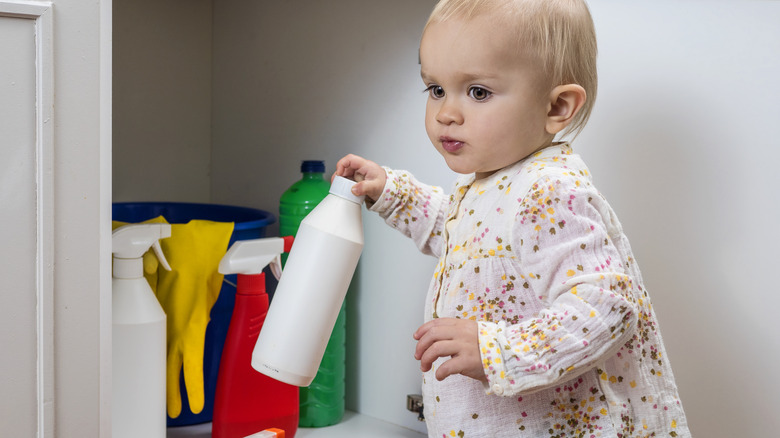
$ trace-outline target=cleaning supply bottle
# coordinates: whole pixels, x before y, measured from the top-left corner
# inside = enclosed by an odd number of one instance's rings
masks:
[[[345,375],[346,308],[343,303],[327,346],[318,373],[310,386],[301,388],[300,395],[300,427],[316,427],[332,425],[340,421],[344,413]],[[323,178],[325,167],[323,161],[304,161],[301,166],[303,178],[291,186],[282,196],[280,202],[280,235],[295,235],[303,219],[328,195],[330,186]],[[283,262],[287,261],[284,254]]]
[[[159,239],[171,237],[171,224],[137,224],[117,228],[112,235],[113,268],[112,291],[113,343],[113,361],[112,438],[165,438],[166,431],[166,315],[143,274],[143,255],[151,246],[164,269],[171,270],[159,246]]]
[[[307,160],[302,162],[300,169],[302,178],[289,187],[282,195],[280,199],[280,236],[294,236],[303,218],[317,206],[328,194],[330,185],[324,178],[325,166],[323,161],[315,160]]]
[[[355,183],[339,176],[334,179],[327,197],[303,220],[296,236],[296,241],[290,253],[264,325],[253,352],[252,367],[278,380],[298,386],[308,386],[314,380],[363,247],[363,235],[361,206],[363,199],[352,194],[351,190]]]
[[[302,221],[329,193],[330,184],[324,178],[325,166],[323,161],[317,160],[307,160],[302,162],[300,169],[303,177],[293,184],[281,195],[279,209],[279,235],[284,236],[295,236]],[[282,264],[286,263],[287,254],[282,254]]]
[[[289,437],[294,436],[298,426],[299,388],[273,379],[254,370],[251,365],[252,352],[257,338],[262,329],[269,305],[269,299],[266,293],[264,268],[270,264],[272,272],[278,279],[281,273],[280,254],[289,251],[293,241],[292,237],[236,241],[227,252],[219,264],[219,272],[224,275],[237,274],[237,285],[235,303],[219,367],[212,424],[212,437],[217,438],[242,438],[267,428],[275,427],[284,430]]]

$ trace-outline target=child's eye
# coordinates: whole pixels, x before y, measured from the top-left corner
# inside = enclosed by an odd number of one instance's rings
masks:
[[[493,93],[484,88],[478,86],[474,86],[469,88],[468,95],[473,99],[477,101],[483,101],[489,98]]]
[[[424,91],[429,93],[430,97],[435,99],[439,99],[443,97],[444,97],[445,93],[442,87],[437,85],[431,85],[424,90]]]

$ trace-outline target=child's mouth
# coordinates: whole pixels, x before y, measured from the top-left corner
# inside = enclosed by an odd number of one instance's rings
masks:
[[[458,151],[463,148],[464,142],[452,138],[446,137],[440,137],[440,142],[441,140],[442,147],[446,152],[450,153],[454,153]]]

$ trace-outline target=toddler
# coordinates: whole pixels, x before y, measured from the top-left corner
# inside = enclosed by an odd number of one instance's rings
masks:
[[[556,142],[557,135],[576,134],[585,126],[596,94],[596,43],[592,19],[583,0],[442,0],[437,4],[425,28],[420,45],[421,74],[428,96],[424,126],[432,143],[452,170],[461,174],[448,197],[438,188],[422,184],[407,172],[389,169],[352,154],[338,161],[336,174],[358,180],[354,193],[367,196],[369,208],[414,241],[421,251],[439,258],[426,300],[425,323],[414,334],[423,376],[424,412],[430,437],[688,437],[690,433],[652,306],[627,240],[614,212],[594,186],[589,170],[567,142]]]

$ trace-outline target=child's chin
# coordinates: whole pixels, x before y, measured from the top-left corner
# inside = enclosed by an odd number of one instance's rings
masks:
[[[472,166],[468,165],[467,163],[463,163],[463,158],[444,152],[440,151],[440,152],[444,158],[447,165],[453,172],[460,174],[467,175],[475,172],[477,170]]]

